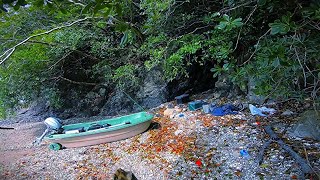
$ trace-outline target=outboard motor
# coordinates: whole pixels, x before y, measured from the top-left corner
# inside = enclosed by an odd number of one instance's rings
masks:
[[[60,132],[62,130],[61,126],[62,128],[62,123],[60,119],[52,117],[48,117],[50,118],[45,119],[44,123],[46,124],[47,128],[42,135],[33,142],[33,144],[38,145],[40,144],[42,140],[47,134],[52,133]]]
[[[48,117],[50,118],[45,119],[44,123],[46,124],[48,130],[49,129],[57,131],[60,130],[60,129],[62,126],[61,120],[57,118],[52,117]]]

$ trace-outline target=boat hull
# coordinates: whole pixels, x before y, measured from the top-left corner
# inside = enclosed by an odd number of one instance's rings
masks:
[[[116,141],[132,137],[143,132],[147,130],[151,123],[153,115],[146,112],[141,112],[134,114],[108,119],[92,122],[73,124],[62,126],[64,133],[51,134],[45,137],[45,141],[46,140],[52,143],[58,143],[67,148],[88,146]],[[82,129],[85,131],[79,131],[74,129]]]
[[[105,143],[121,140],[129,138],[141,133],[147,130],[151,123],[151,121],[146,121],[146,122],[129,127],[113,131],[105,132],[83,136],[74,137],[59,139],[55,139],[49,140],[53,143],[58,143],[67,148],[79,147],[95,145]]]

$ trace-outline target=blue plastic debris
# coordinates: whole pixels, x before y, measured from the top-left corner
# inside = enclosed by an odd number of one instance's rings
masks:
[[[239,108],[235,106],[230,104],[228,104],[221,106],[218,107],[214,106],[216,107],[211,107],[210,110],[212,115],[218,116],[222,116],[232,114],[237,114],[239,110]]]
[[[250,156],[247,150],[240,150],[240,155],[245,158],[250,158]]]

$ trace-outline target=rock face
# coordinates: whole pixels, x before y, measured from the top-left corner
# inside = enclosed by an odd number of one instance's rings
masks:
[[[262,104],[264,102],[265,98],[264,96],[256,95],[254,92],[255,86],[256,88],[255,80],[252,78],[250,78],[248,84],[248,92],[247,97],[250,102],[256,104]]]
[[[289,132],[291,136],[301,138],[312,138],[319,141],[320,139],[320,112],[318,111],[310,110],[305,112],[301,115],[301,116],[299,121],[296,124]]]
[[[242,95],[243,93],[238,86],[234,85],[231,81],[227,74],[221,74],[218,78],[217,82],[215,82],[214,94],[214,98],[218,98],[225,97],[230,98],[235,97],[238,95]]]
[[[144,110],[140,106],[147,109],[158,106],[163,103],[167,101],[168,96],[167,85],[163,78],[162,80],[162,75],[160,70],[155,69],[146,74],[146,75],[141,86],[137,91],[133,92],[126,91],[124,92],[119,90],[115,91],[103,106],[99,115],[108,116],[121,115],[140,111]],[[135,104],[138,103],[139,105]]]
[[[167,85],[163,78],[162,77],[162,71],[158,70],[155,69],[148,73],[145,78],[143,84],[137,94],[137,98],[145,108],[150,108],[158,106],[163,103],[167,101],[168,95]]]
[[[102,107],[100,112],[99,115],[104,116],[113,116],[127,114],[130,112],[134,112],[133,110],[134,104],[122,91],[118,90],[116,90]],[[131,95],[127,94],[130,96],[133,96]]]
[[[55,116],[56,113],[55,113],[51,107],[49,102],[40,98],[38,100],[31,104],[28,108],[24,108],[17,111],[17,115],[15,117],[9,118],[8,119],[9,123],[10,121],[15,123],[22,122],[38,122],[42,121],[46,118],[50,116]]]

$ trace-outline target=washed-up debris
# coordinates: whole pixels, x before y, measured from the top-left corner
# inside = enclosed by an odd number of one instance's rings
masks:
[[[205,104],[206,104],[204,101],[200,100],[195,100],[197,101],[189,102],[188,104],[188,108],[190,111],[194,111],[199,109]]]
[[[287,110],[285,111],[280,115],[285,116],[291,116],[295,113],[290,110]]]
[[[202,110],[203,108],[204,113],[209,113],[210,111],[210,105],[208,104],[204,104],[206,105],[202,105]]]
[[[195,163],[197,166],[201,168],[202,167],[202,163],[200,159],[198,159]]]
[[[263,155],[265,150],[271,143],[273,141],[276,142],[281,146],[281,148],[288,152],[296,161],[300,166],[303,173],[312,174],[313,172],[313,171],[310,167],[305,159],[304,159],[299,155],[290,147],[276,135],[271,126],[267,126],[264,128],[266,133],[271,137],[272,141],[270,139],[265,143],[260,151],[259,155],[261,156],[257,157],[257,161],[260,165],[263,159]]]
[[[189,94],[182,94],[182,95],[175,97],[175,99],[177,103],[177,104],[181,104],[186,103],[190,101],[189,96]]]
[[[241,150],[240,151],[240,155],[245,158],[248,159],[250,158],[250,156],[247,150],[243,149]]]
[[[0,129],[13,129],[15,128],[9,127],[0,127]]]
[[[210,110],[211,114],[215,116],[221,116],[233,114],[238,114],[239,108],[231,104],[226,104],[226,105],[215,107],[211,107]]]
[[[270,114],[268,115],[271,115],[275,113],[276,111],[276,110],[272,108],[262,107],[258,108],[251,104],[249,104],[249,109],[252,115],[256,115],[263,116],[263,117],[268,116],[262,113],[265,112]]]
[[[277,113],[272,120],[268,117],[264,118],[258,116],[254,117],[245,112],[226,116],[216,116],[198,111],[188,111],[188,104],[173,105],[176,103],[170,102],[157,107],[155,111],[156,115],[153,120],[153,124],[149,130],[140,135],[122,141],[99,145],[92,147],[87,147],[72,149],[66,149],[57,153],[53,153],[43,148],[32,156],[26,156],[20,166],[13,166],[12,170],[2,173],[9,179],[35,179],[39,177],[50,179],[112,179],[117,169],[129,170],[135,174],[138,179],[149,180],[176,179],[304,179],[303,173],[293,158],[288,158],[284,150],[278,149],[272,138],[268,144],[263,146],[264,136],[262,127],[272,122],[275,132],[279,134],[286,131],[287,123],[279,126],[280,122],[290,118],[285,117],[277,118]],[[320,167],[319,152],[320,145],[311,140],[302,139],[297,142],[303,141],[306,148],[305,153],[312,168],[318,172]],[[208,107],[230,103],[229,99],[214,100],[205,98],[206,102],[215,102]],[[264,149],[271,148],[261,154],[265,159],[259,167],[255,160],[259,155],[260,146]],[[300,147],[300,151],[294,150],[299,154],[303,153]],[[204,99],[196,96],[194,99]],[[6,133],[11,131],[0,131]],[[236,106],[237,102],[232,102]],[[278,109],[282,112],[283,108]],[[290,144],[284,139],[286,143]]]

